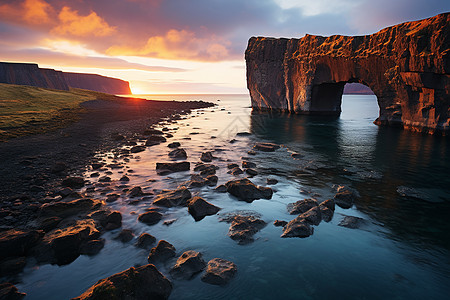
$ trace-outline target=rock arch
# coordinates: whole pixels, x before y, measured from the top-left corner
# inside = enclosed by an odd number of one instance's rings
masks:
[[[339,114],[341,98],[345,83],[358,82],[369,86],[377,97],[381,112],[375,124],[401,126],[408,129],[432,133],[450,131],[450,12],[424,20],[405,23],[386,28],[372,35],[362,36],[333,36],[327,37],[308,35],[300,39],[280,39],[260,37],[251,37],[246,51],[247,83],[252,101],[252,107],[256,110],[283,110],[303,114]]]

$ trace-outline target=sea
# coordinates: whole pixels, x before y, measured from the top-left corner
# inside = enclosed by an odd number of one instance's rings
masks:
[[[155,129],[168,128],[173,137],[130,158],[124,169],[112,170],[110,185],[99,184],[90,175],[93,171],[86,167],[85,176],[96,190],[88,196],[104,200],[107,193],[121,193],[119,200],[107,205],[123,214],[123,228],[132,229],[136,237],[145,232],[174,244],[178,256],[188,250],[200,251],[206,261],[217,257],[234,262],[238,270],[235,277],[225,286],[210,285],[201,280],[201,273],[189,281],[171,279],[169,271],[177,258],[156,265],[173,282],[172,299],[450,299],[450,146],[449,137],[426,135],[388,127],[379,127],[373,124],[379,113],[376,95],[343,95],[340,117],[309,116],[278,113],[252,113],[249,95],[139,95],[148,99],[172,101],[202,100],[214,103],[214,107],[196,110],[174,123],[167,119]],[[155,194],[165,189],[173,189],[189,179],[194,170],[161,176],[155,172],[155,163],[169,161],[167,143],[178,141],[188,154],[187,160],[193,164],[198,163],[202,152],[212,151],[220,184],[246,175],[233,176],[227,173],[227,164],[248,160],[255,163],[258,174],[250,179],[256,185],[267,186],[267,178],[277,179],[278,183],[270,186],[274,192],[272,199],[255,200],[251,203],[239,201],[228,193],[218,193],[211,187],[194,188],[190,191],[222,209],[219,213],[197,222],[190,216],[185,206],[165,209],[163,221],[151,227],[137,221],[137,216],[151,206],[152,200],[130,201],[118,180],[124,173],[130,178],[129,187],[140,186],[147,192]],[[102,235],[106,240],[105,247],[95,256],[81,256],[67,266],[47,265],[27,267],[16,285],[19,290],[28,294],[26,299],[68,299],[78,296],[99,280],[133,266],[146,265],[149,251],[135,247],[136,238],[125,244],[115,239],[120,228]],[[287,204],[311,197],[320,202],[332,198],[339,186],[347,186],[361,194],[349,210],[337,206],[332,220],[315,226],[313,235],[306,238],[281,238],[282,228],[272,225],[275,220],[289,221],[297,217],[288,213]],[[225,215],[238,212],[257,215],[268,224],[254,236],[255,242],[242,246],[227,236],[229,224],[220,220]],[[247,154],[257,142],[276,143],[282,147],[274,152],[257,152],[255,156]],[[353,229],[338,225],[348,215],[364,219],[360,227]],[[123,158],[110,152],[98,151],[97,157],[106,162],[124,162]],[[175,220],[170,226],[162,223],[168,220]],[[249,132],[246,136],[236,135],[240,132]]]

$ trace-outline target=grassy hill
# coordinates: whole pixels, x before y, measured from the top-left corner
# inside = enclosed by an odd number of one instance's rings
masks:
[[[63,127],[72,122],[78,119],[79,113],[83,110],[79,105],[83,102],[97,99],[115,101],[119,101],[123,98],[112,95],[91,91],[79,89],[72,89],[69,91],[55,90],[29,86],[6,84],[0,84],[0,141],[5,141],[9,139],[23,135],[46,132],[52,130]]]

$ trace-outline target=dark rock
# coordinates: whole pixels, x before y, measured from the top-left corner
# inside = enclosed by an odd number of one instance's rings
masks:
[[[192,196],[190,192],[187,188],[178,188],[178,189],[171,191],[165,192],[160,194],[155,197],[153,204],[159,206],[167,207],[182,206],[186,206],[187,204],[187,200],[189,200]]]
[[[227,188],[227,192],[236,197],[240,200],[248,202],[252,202],[254,200],[263,198],[266,199],[271,199],[273,193],[271,189],[266,187],[258,187],[246,178],[236,180],[229,181],[225,184]]]
[[[213,158],[213,156],[211,152],[203,152],[201,155],[201,161],[206,162],[211,162]]]
[[[137,153],[142,152],[146,150],[146,146],[140,145],[136,146],[133,146],[130,150],[131,153]]]
[[[117,239],[124,243],[126,243],[130,241],[134,238],[134,234],[132,230],[128,229],[123,229],[115,239]]]
[[[156,142],[160,143],[165,142],[167,141],[165,137],[161,135],[151,135],[147,138],[147,142]]]
[[[257,150],[265,152],[273,152],[278,149],[280,148],[280,146],[272,143],[258,143],[253,147],[256,151]]]
[[[250,150],[246,153],[253,156],[257,154],[256,153],[254,150]]]
[[[91,166],[93,170],[96,170],[101,168],[105,165],[102,163],[92,163]]]
[[[273,178],[267,178],[266,182],[267,182],[268,185],[274,185],[278,183],[278,180]]]
[[[195,221],[199,221],[201,220],[206,216],[213,215],[217,213],[220,209],[220,208],[204,200],[203,198],[199,197],[193,197],[188,203],[188,210],[190,214],[191,214]]]
[[[334,201],[336,205],[340,206],[342,208],[346,209],[351,208],[353,204],[356,199],[356,195],[350,190],[342,190],[344,191],[339,191],[334,197]]]
[[[313,207],[309,210],[300,215],[299,217],[303,218],[306,222],[312,225],[319,225],[322,219],[321,211],[318,206],[314,206],[316,207]]]
[[[299,153],[294,152],[294,153],[291,154],[291,157],[295,159],[299,159],[305,156]]]
[[[50,172],[55,173],[59,173],[65,171],[67,168],[68,167],[66,163],[62,162],[57,162],[50,168]]]
[[[246,173],[251,176],[256,176],[258,173],[256,170],[249,168],[245,170]]]
[[[177,172],[186,171],[190,170],[190,163],[185,161],[184,162],[170,163],[156,163],[156,169],[158,174],[163,175],[170,173]]]
[[[287,225],[288,223],[287,221],[277,220],[275,220],[273,224],[274,226],[279,227],[283,227]]]
[[[288,211],[291,215],[304,213],[305,212],[314,207],[318,206],[318,202],[316,200],[312,199],[303,199],[305,200],[300,200],[294,203],[290,203],[287,205],[287,209]]]
[[[152,248],[148,257],[148,262],[150,263],[162,261],[165,261],[173,257],[175,257],[175,251],[176,251],[175,247],[171,244],[164,240],[160,240],[157,245],[156,247]]]
[[[228,170],[229,169],[239,168],[239,165],[235,163],[229,163],[227,166]]]
[[[19,300],[23,299],[26,295],[25,293],[22,293],[18,291],[18,290],[13,284],[5,282],[6,283],[0,283],[0,299],[3,300]]]
[[[149,247],[156,242],[156,238],[153,236],[147,233],[142,233],[138,238],[136,244],[137,247],[145,249],[151,248]]]
[[[255,168],[256,166],[256,164],[252,162],[246,161],[242,161],[242,168]]]
[[[104,246],[105,242],[105,240],[103,239],[97,239],[93,240],[90,240],[84,243],[80,246],[80,254],[85,255],[95,255],[99,253]]]
[[[118,180],[123,182],[126,181],[130,181],[129,177],[125,175],[124,175]]]
[[[174,223],[177,219],[168,219],[170,220],[165,220],[163,223],[163,225],[169,226]]]
[[[266,223],[262,220],[252,215],[234,215],[224,221],[231,223],[228,234],[232,240],[238,240],[238,244],[243,245],[250,243],[254,241],[253,236],[255,234],[261,229],[266,226]]]
[[[243,170],[242,170],[238,167],[236,167],[234,168],[227,172],[227,173],[231,174],[235,176],[242,174],[243,174]]]
[[[104,175],[106,176],[102,176],[97,180],[100,182],[111,182],[111,177]]]
[[[226,285],[235,275],[237,271],[236,265],[232,262],[222,259],[218,258],[214,258],[208,262],[207,267],[205,273],[201,278],[201,280],[207,283],[215,285]]]
[[[164,133],[162,131],[154,129],[148,129],[144,130],[143,134],[146,135],[163,135]]]
[[[345,216],[340,222],[338,225],[344,227],[352,229],[357,229],[361,227],[363,225],[367,223],[367,221],[361,218],[353,216]]]
[[[187,158],[187,154],[185,150],[181,148],[178,148],[174,150],[170,152],[169,152],[168,156],[171,158],[178,159],[185,159]]]
[[[212,164],[197,163],[194,168],[194,171],[200,172],[200,175],[204,176],[208,175],[212,175],[216,174],[216,170],[219,169],[218,167]]]
[[[93,172],[95,173],[91,173],[90,176],[91,177],[99,177],[100,175],[100,173],[98,172]]]
[[[221,193],[225,193],[227,192],[227,188],[226,186],[222,184],[223,185],[220,185],[214,189],[215,191]]]
[[[62,185],[67,187],[74,188],[80,188],[84,186],[85,182],[84,178],[80,177],[68,177],[62,181]]]
[[[172,148],[176,148],[181,146],[182,145],[178,142],[173,142],[167,145],[169,146],[167,147]]]
[[[138,219],[139,221],[148,225],[152,225],[156,224],[161,220],[163,215],[160,213],[156,211],[149,211],[139,215]]]
[[[283,234],[280,236],[283,238],[294,237],[298,237],[303,238],[308,237],[313,234],[314,230],[308,222],[306,222],[304,218],[300,215],[294,219],[286,224],[284,227]]]
[[[63,218],[85,212],[89,211],[97,207],[101,206],[101,201],[85,198],[81,198],[83,199],[79,199],[67,202],[63,202],[49,203],[42,205],[40,209],[40,215],[43,217],[47,216],[51,216]]]
[[[111,203],[117,201],[120,197],[120,195],[118,194],[112,193],[107,195],[106,196],[106,201],[107,203]]]
[[[168,299],[172,290],[172,284],[164,275],[160,273],[154,265],[149,264],[136,268],[132,267],[122,272],[113,275],[99,281],[80,296],[73,299],[74,300],[89,300],[112,299],[125,299],[129,300],[152,299]]]
[[[196,274],[202,271],[206,266],[206,262],[204,261],[200,252],[190,250],[185,252],[178,258],[176,263],[170,271],[170,274],[175,278],[186,279],[190,279]]]
[[[140,186],[136,186],[132,188],[128,191],[128,196],[132,198],[137,197],[143,196],[144,194],[144,192],[143,192],[141,187]]]
[[[57,227],[60,222],[61,222],[62,218],[58,217],[49,217],[47,218],[46,218],[40,222],[39,229],[43,230],[44,232],[48,232],[52,230]]]
[[[238,136],[249,136],[252,134],[248,132],[239,132],[235,135]]]
[[[0,261],[0,276],[4,276],[17,274],[21,272],[25,266],[26,264],[26,257],[14,257],[12,258],[7,258],[3,260]]]
[[[122,225],[122,216],[120,212],[118,211],[113,211],[106,214],[103,220],[101,220],[101,224],[105,229],[106,230],[113,230],[121,227]]]

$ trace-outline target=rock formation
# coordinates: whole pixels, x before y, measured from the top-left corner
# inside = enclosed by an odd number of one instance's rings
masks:
[[[344,36],[338,35],[327,37],[308,35],[300,39],[294,39],[255,37],[250,38],[245,55],[247,68],[247,85],[251,96],[253,110],[279,110],[305,114],[339,114],[341,110],[341,98],[345,84],[358,82],[369,86],[377,97],[380,111],[376,124],[401,126],[408,129],[432,133],[449,131],[450,124],[450,13],[446,13],[424,20],[404,23],[384,29],[372,35],[360,36]]]
[[[62,90],[67,90],[71,87],[113,94],[127,95],[131,94],[129,83],[120,79],[112,78],[94,74],[74,73],[68,73],[51,69],[38,68],[38,64],[0,62],[0,83],[35,86],[38,87]]]

